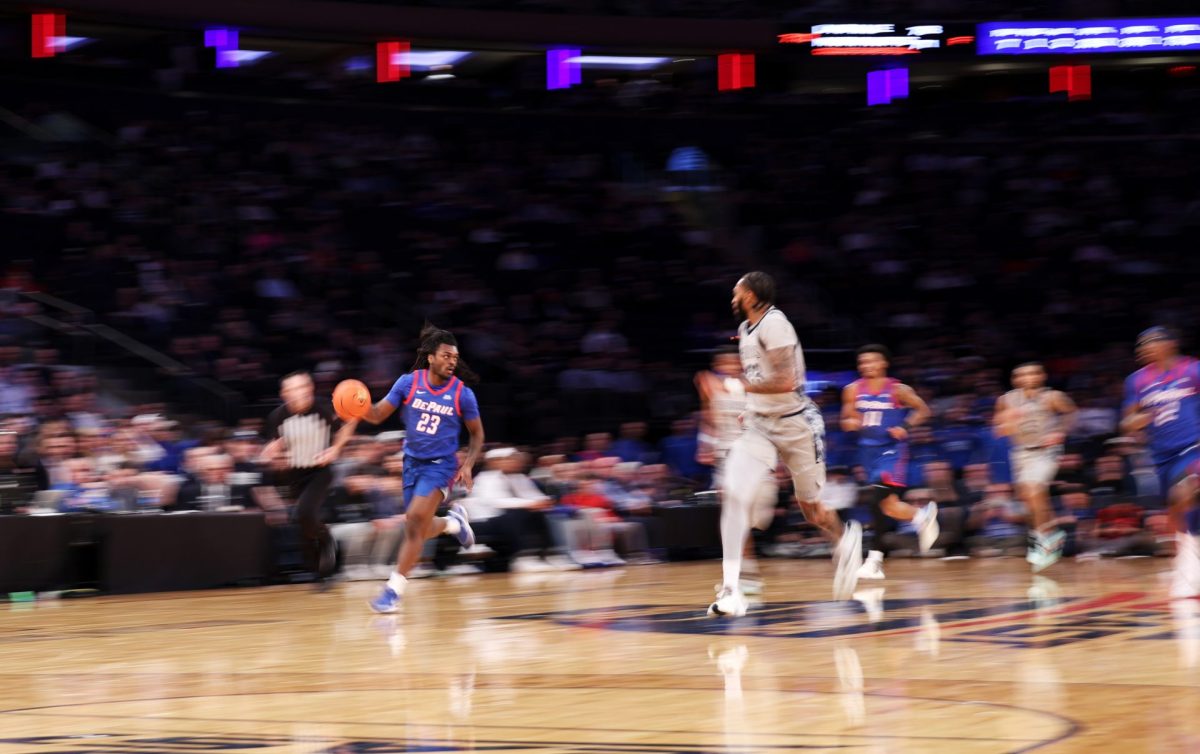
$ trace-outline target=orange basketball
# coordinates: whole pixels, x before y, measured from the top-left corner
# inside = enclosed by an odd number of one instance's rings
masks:
[[[369,390],[365,384],[357,380],[350,379],[341,381],[335,388],[332,395],[333,408],[340,418],[346,421],[363,418],[369,412],[371,405],[371,398]]]

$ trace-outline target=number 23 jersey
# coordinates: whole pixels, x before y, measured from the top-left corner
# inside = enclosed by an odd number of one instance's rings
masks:
[[[1181,357],[1169,368],[1163,371],[1152,365],[1145,366],[1126,379],[1124,404],[1126,408],[1135,405],[1153,416],[1146,431],[1151,453],[1156,464],[1164,462],[1200,441],[1200,362],[1190,357]]]
[[[478,419],[480,415],[475,393],[454,376],[446,384],[436,388],[430,383],[428,370],[419,370],[399,377],[386,397],[387,401],[401,410],[406,433],[404,455],[424,460],[453,457],[458,449],[463,421]]]

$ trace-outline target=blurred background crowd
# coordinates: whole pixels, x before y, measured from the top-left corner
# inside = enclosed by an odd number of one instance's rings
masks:
[[[0,287],[0,513],[261,509],[278,525],[281,569],[288,563],[288,510],[258,458],[261,420],[276,402],[280,375],[310,369],[322,395],[346,376],[363,379],[378,398],[412,362],[416,334],[425,319],[453,331],[483,383],[477,388],[490,442],[470,504],[486,546],[464,556],[430,549],[431,568],[567,568],[669,558],[660,512],[665,508],[708,504],[712,469],[698,459],[695,374],[733,333],[728,290],[746,269],[765,268],[780,281],[780,301],[807,347],[811,393],[826,413],[831,472],[826,501],[867,521],[851,439],[837,429],[840,387],[853,377],[855,347],[882,341],[895,353],[891,373],[916,388],[935,411],[931,423],[912,432],[910,480],[946,512],[937,553],[987,555],[1022,549],[1028,514],[1014,498],[1005,442],[990,431],[993,408],[1015,363],[1039,359],[1082,409],[1053,489],[1055,509],[1073,535],[1068,554],[1149,555],[1160,551],[1163,502],[1138,439],[1117,436],[1122,379],[1134,369],[1131,339],[1151,323],[1194,331],[1200,307],[1191,243],[1200,221],[1200,190],[1194,176],[1200,130],[1197,90],[1114,82],[1102,99],[1070,105],[1051,97],[961,101],[951,93],[880,111],[775,91],[748,94],[725,106],[649,74],[553,103],[525,99],[519,109],[389,111],[265,98],[180,97],[178,80],[162,89],[74,88],[57,79],[16,82],[6,106],[26,128],[5,130],[0,145],[0,231],[9,242]],[[394,557],[404,516],[398,502],[400,437],[389,424],[379,436],[358,436],[339,463],[326,517],[337,529],[347,576],[370,575]],[[524,10],[751,18],[780,12],[773,2],[522,3]],[[758,543],[764,554],[804,555],[822,552],[783,485],[776,522]],[[878,550],[912,552],[915,535],[903,529],[873,532]],[[511,105],[520,94],[494,85],[483,96]]]

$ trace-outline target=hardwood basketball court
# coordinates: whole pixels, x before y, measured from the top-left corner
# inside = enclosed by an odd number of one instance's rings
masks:
[[[576,752],[580,753],[825,752],[855,753],[1200,752],[1200,601],[1171,605],[1157,573],[1171,566],[1165,559],[1061,563],[1035,584],[1020,560],[890,561],[881,606],[829,602],[831,565],[815,561],[767,561],[767,601],[741,620],[708,619],[703,612],[721,568],[714,562],[569,573],[484,576],[413,582],[404,613],[377,617],[365,606],[377,583],[343,584],[323,593],[301,586],[25,603],[7,605],[0,623],[0,754],[48,752]]]

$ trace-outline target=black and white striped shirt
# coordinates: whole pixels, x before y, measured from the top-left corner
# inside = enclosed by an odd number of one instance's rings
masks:
[[[294,415],[285,404],[278,407],[269,415],[263,429],[264,438],[268,441],[283,438],[286,445],[286,458],[288,467],[295,469],[314,468],[316,455],[331,446],[334,436],[341,423],[328,402],[317,401],[306,411]]]

